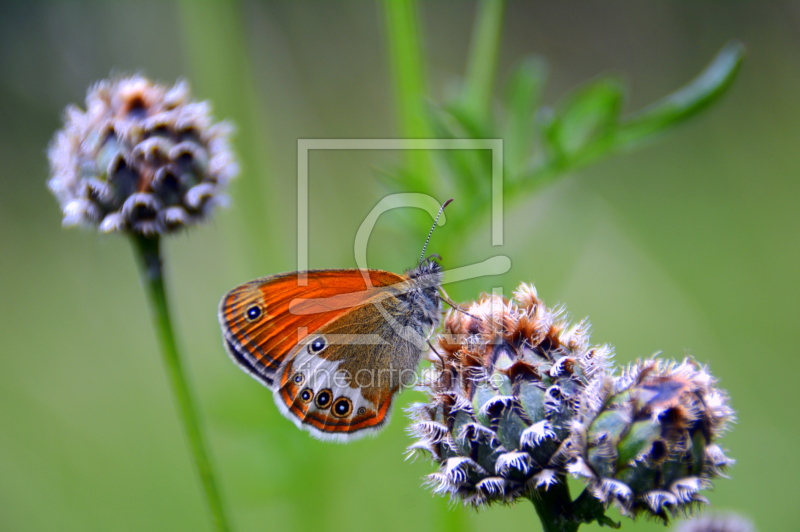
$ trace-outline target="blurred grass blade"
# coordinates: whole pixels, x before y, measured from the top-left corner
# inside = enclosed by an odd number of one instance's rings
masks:
[[[646,138],[685,121],[718,100],[730,87],[740,68],[745,52],[743,44],[738,41],[731,41],[723,48],[705,70],[687,85],[631,117],[622,124],[618,133],[616,144],[620,147],[628,148]]]
[[[505,162],[510,171],[512,179],[523,166],[534,141],[534,119],[547,78],[547,64],[541,57],[530,57],[523,61],[512,76],[507,89],[506,103],[508,112],[508,119],[505,131],[504,140]]]

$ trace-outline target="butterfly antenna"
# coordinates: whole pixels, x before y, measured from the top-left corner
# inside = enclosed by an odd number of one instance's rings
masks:
[[[449,199],[441,206],[425,242],[422,251],[419,262],[421,264],[425,257],[425,253],[433,232],[443,211],[453,200],[453,198]]]

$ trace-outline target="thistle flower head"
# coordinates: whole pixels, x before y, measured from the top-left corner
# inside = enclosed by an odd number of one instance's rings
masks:
[[[228,142],[232,127],[226,123],[213,123],[208,102],[192,102],[187,83],[179,82],[172,87],[162,86],[138,75],[97,82],[88,92],[85,111],[73,105],[66,108],[64,128],[56,133],[49,150],[51,176],[48,185],[59,201],[63,212],[63,224],[95,226],[102,232],[129,232],[151,235],[172,232],[203,220],[216,205],[224,201],[224,190],[229,180],[239,172]]]
[[[716,381],[707,370],[688,357],[681,363],[651,359],[633,364],[618,377],[606,380],[599,394],[601,400],[593,405],[586,403],[573,424],[567,469],[576,476],[587,480],[592,494],[607,505],[617,505],[624,514],[646,514],[665,520],[679,512],[685,513],[698,503],[707,502],[698,492],[710,486],[711,479],[721,475],[732,462],[716,443],[734,417],[725,393],[715,387]]]
[[[410,410],[414,422],[410,429],[417,441],[408,448],[411,455],[421,452],[431,455],[440,468],[427,478],[435,493],[448,494],[454,499],[476,506],[496,501],[509,502],[564,481],[565,442],[569,439],[571,423],[585,402],[594,403],[594,382],[604,380],[611,352],[608,348],[589,345],[588,324],[583,322],[570,326],[560,311],[548,309],[539,299],[534,287],[522,284],[510,301],[497,296],[485,296],[463,311],[452,310],[447,314],[436,352],[432,355],[433,366],[422,383],[430,398],[428,403],[413,405]]]
[[[560,310],[547,309],[532,286],[522,284],[511,301],[495,296],[485,296],[467,308],[449,311],[422,386],[430,401],[409,408],[413,422],[410,429],[416,440],[408,449],[409,455],[429,454],[439,467],[426,481],[435,493],[448,494],[452,499],[476,506],[496,501],[510,502],[520,497],[543,501],[555,485],[562,519],[611,523],[602,512],[614,504],[626,515],[646,514],[665,520],[706,500],[698,492],[710,486],[711,479],[722,474],[732,462],[716,443],[734,417],[726,396],[706,368],[689,358],[680,363],[651,359],[631,365],[616,377],[610,370],[611,348],[589,344],[587,322],[569,325]],[[587,488],[572,504],[565,485],[567,474],[586,480]]]

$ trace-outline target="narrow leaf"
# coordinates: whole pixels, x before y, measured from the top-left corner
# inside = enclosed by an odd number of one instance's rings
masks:
[[[467,150],[455,149],[453,150],[437,150],[436,156],[442,158],[452,172],[452,176],[457,182],[458,187],[474,188],[476,192],[483,191],[488,187],[491,175],[491,154],[481,153],[486,150]],[[482,131],[476,129],[476,124],[464,113],[453,112],[453,110],[462,110],[457,105],[446,108],[431,106],[429,110],[429,120],[437,137],[442,138],[466,139],[473,138],[491,138],[491,135],[484,135]]]
[[[628,147],[664,130],[685,121],[718,100],[728,90],[739,71],[745,52],[744,46],[738,41],[731,41],[723,48],[705,70],[688,84],[624,121],[619,130],[616,144],[620,147]]]
[[[464,86],[463,101],[464,107],[474,113],[481,122],[488,122],[491,106],[492,87],[496,72],[497,60],[500,46],[505,2],[501,0],[484,0],[479,3],[468,60],[466,80]]]
[[[508,121],[504,137],[505,141],[504,146],[505,162],[509,169],[514,173],[518,172],[530,154],[534,139],[534,117],[540,101],[547,77],[547,65],[541,57],[532,57],[525,60],[517,69],[509,82],[507,93],[507,99]]]
[[[613,78],[603,78],[579,89],[576,93],[572,95],[560,109],[550,127],[554,128],[548,136],[566,157],[572,158],[590,145],[602,139],[609,138],[615,131],[622,101],[623,90],[619,81]]]

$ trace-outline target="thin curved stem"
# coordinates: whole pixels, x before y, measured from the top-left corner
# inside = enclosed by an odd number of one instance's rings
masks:
[[[170,317],[164,282],[159,236],[147,237],[138,234],[132,236],[135,254],[150,305],[152,318],[166,369],[182,422],[205,493],[206,499],[216,530],[221,531],[230,530],[220,495],[207,452],[195,406],[182,365]]]

